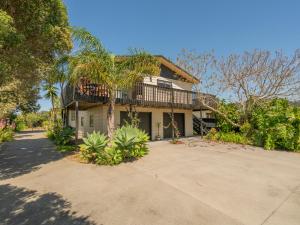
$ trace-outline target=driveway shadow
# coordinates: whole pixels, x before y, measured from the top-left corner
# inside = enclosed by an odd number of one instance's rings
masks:
[[[0,180],[16,177],[39,169],[42,164],[45,164],[62,158],[62,154],[61,154],[55,150],[55,146],[48,139],[44,137],[42,133],[34,131],[32,132],[28,132],[17,135],[17,138],[21,138],[10,142],[6,143],[1,147],[0,152]],[[21,137],[25,134],[26,136]]]
[[[6,184],[4,185],[0,185],[0,217],[1,219],[0,224],[7,225],[51,225],[55,224],[60,225],[66,224],[64,225],[95,225],[95,222],[89,221],[88,217],[77,216],[75,212],[70,210],[71,206],[71,203],[65,200],[59,195],[55,193],[48,193],[41,195],[39,195],[34,191]]]

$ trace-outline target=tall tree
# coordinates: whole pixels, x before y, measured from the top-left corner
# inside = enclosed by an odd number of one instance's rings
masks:
[[[154,75],[158,75],[160,70],[158,61],[152,56],[144,51],[136,50],[132,50],[128,56],[122,57],[116,57],[105,49],[97,38],[92,35],[84,29],[74,29],[74,38],[79,44],[79,49],[71,60],[70,67],[73,82],[78,82],[82,77],[90,80],[93,82],[105,85],[108,90],[108,98],[109,96],[108,105],[107,118],[108,122],[107,131],[109,137],[112,137],[115,128],[114,125],[114,114],[116,95],[117,90],[130,88],[134,83],[140,80],[145,76]]]
[[[6,89],[5,96],[6,98],[9,92],[13,100],[16,99],[14,103],[18,108],[21,102],[30,101],[30,98],[26,98],[26,92],[33,89],[37,88],[43,78],[44,71],[53,64],[55,59],[58,54],[63,54],[72,48],[71,34],[66,10],[62,0],[2,0],[0,3],[0,88]],[[12,93],[18,92],[18,96]]]
[[[201,82],[199,90],[218,95],[222,93],[221,97],[225,97],[239,105],[243,119],[241,122],[248,120],[249,114],[257,104],[266,100],[281,97],[285,97],[293,99],[293,96],[299,96],[300,92],[300,50],[296,50],[292,56],[285,56],[282,51],[277,51],[273,53],[269,51],[255,50],[241,54],[232,54],[227,57],[218,58],[209,53],[200,54],[193,51],[184,50],[179,56],[177,61],[179,65],[199,78]],[[198,99],[202,105],[220,115],[232,125],[236,127],[241,125],[231,121],[226,114],[218,109],[218,99],[212,95],[200,94]]]
[[[50,80],[44,82],[46,83],[43,85],[43,89],[45,92],[44,98],[45,96],[45,98],[50,100],[51,102],[52,109],[51,111],[52,117],[54,120],[54,121],[56,120],[55,107],[55,100],[58,96],[58,89],[55,85],[55,82],[53,82]]]
[[[66,54],[65,54],[58,57],[54,65],[53,72],[53,76],[55,80],[58,84],[59,88],[61,103],[62,107],[63,106],[65,105],[65,101],[63,91],[67,83],[70,79],[69,66],[69,60],[71,56]]]

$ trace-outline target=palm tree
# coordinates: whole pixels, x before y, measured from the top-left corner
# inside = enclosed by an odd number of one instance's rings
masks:
[[[51,101],[52,108],[51,113],[52,111],[52,116],[55,122],[56,118],[55,111],[55,99],[59,96],[57,95],[58,89],[55,85],[55,83],[48,80],[47,82],[46,80],[43,86],[43,90],[46,92],[44,96],[47,99]]]
[[[63,107],[65,105],[65,101],[63,93],[63,90],[69,79],[69,61],[70,55],[66,54],[64,54],[58,56],[53,66],[53,80],[58,84],[60,95],[61,103]]]
[[[108,102],[107,121],[108,119],[107,130],[107,135],[111,138],[114,131],[114,113],[116,96],[115,95],[116,91],[122,89],[127,89],[134,85],[138,81],[142,80],[145,75],[158,75],[160,71],[159,63],[154,57],[142,50],[131,50],[129,55],[121,57],[116,57],[105,49],[99,40],[84,29],[80,28],[73,31],[73,36],[75,40],[79,45],[79,49],[75,53],[70,59],[70,66],[71,80],[75,83],[84,77],[95,83],[100,83],[106,86],[109,98]]]

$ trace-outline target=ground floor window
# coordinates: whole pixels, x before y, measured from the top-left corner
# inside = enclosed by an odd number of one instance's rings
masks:
[[[71,111],[71,121],[75,121],[75,111]]]
[[[90,127],[94,127],[94,115],[90,115],[89,122]]]

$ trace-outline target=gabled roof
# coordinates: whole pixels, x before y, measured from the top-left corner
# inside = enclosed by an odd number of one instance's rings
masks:
[[[160,63],[168,68],[172,71],[177,75],[184,79],[188,82],[195,84],[197,84],[200,82],[199,79],[189,73],[185,70],[174,63],[162,55],[154,55]],[[126,57],[130,57],[127,55],[120,55],[116,57],[120,57],[118,58]]]
[[[174,72],[179,76],[183,78],[189,82],[196,84],[198,84],[200,82],[199,79],[189,73],[185,70],[180,67],[165,57],[161,55],[155,55],[155,56],[159,61],[162,64]]]

